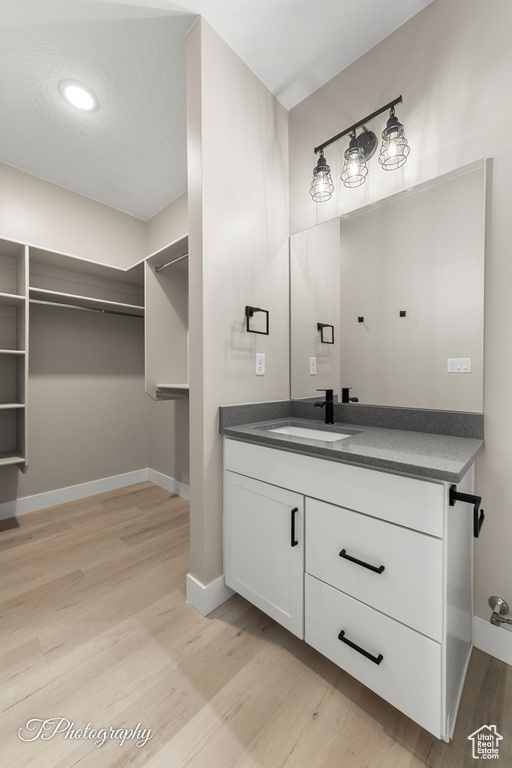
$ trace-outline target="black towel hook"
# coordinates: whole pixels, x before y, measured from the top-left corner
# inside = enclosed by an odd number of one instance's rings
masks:
[[[482,498],[479,496],[458,492],[456,484],[451,484],[449,492],[449,505],[454,506],[457,501],[465,502],[473,505],[473,510],[474,520],[473,529],[474,537],[478,539],[485,517],[484,509],[480,509]]]

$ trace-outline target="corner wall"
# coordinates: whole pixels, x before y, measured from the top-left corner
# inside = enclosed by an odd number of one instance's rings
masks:
[[[125,269],[136,263],[148,255],[146,222],[52,183],[0,162],[0,237],[22,241],[37,246]]]
[[[206,586],[222,575],[222,441],[218,431],[218,406],[223,404],[280,399],[289,397],[288,152],[288,113],[260,81],[202,18],[195,24],[188,37],[188,82],[189,246],[191,381],[191,576]],[[247,334],[244,327],[244,309],[247,304],[270,310],[270,336]],[[255,352],[266,354],[266,376],[255,377]]]
[[[486,450],[477,462],[477,492],[482,495],[487,519],[480,539],[475,543],[476,563],[476,614],[489,619],[488,595],[497,594],[512,600],[512,559],[509,552],[512,539],[512,485],[509,474],[512,463],[510,384],[512,377],[512,348],[509,341],[512,270],[510,247],[512,240],[512,155],[508,141],[501,142],[497,137],[509,136],[512,126],[512,101],[506,96],[510,90],[512,7],[507,0],[493,0],[490,24],[490,6],[478,0],[435,0],[429,6],[290,112],[290,184],[291,232],[295,232],[379,198],[487,156],[493,157],[493,170],[488,189],[485,308],[484,406],[486,426]],[[381,172],[376,157],[371,161],[368,182],[358,190],[344,190],[339,179],[343,141],[325,151],[337,190],[330,203],[315,205],[308,194],[314,162],[313,147],[400,94],[405,98],[396,111],[404,123],[412,151],[404,168],[394,173]]]
[[[188,234],[188,205],[187,192],[185,191],[147,221],[147,254],[149,255],[159,250],[170,243],[175,241]]]

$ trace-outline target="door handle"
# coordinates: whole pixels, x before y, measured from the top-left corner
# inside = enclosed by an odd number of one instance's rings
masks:
[[[345,637],[345,631],[343,630],[338,634],[338,639],[367,658],[374,663],[378,665],[382,662],[384,658],[382,654],[375,656],[371,654],[367,651],[351,641]]]
[[[296,507],[291,510],[291,546],[294,547],[298,545],[300,543],[296,540],[295,525],[295,516],[298,511],[299,511],[297,507]]]
[[[356,564],[379,574],[381,574],[385,569],[384,565],[377,567],[367,563],[363,561],[353,557],[347,554],[345,549],[342,549],[339,554],[339,556]]]

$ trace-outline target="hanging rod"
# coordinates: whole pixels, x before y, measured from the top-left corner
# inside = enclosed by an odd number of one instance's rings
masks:
[[[162,265],[155,267],[155,272],[157,273],[178,262],[186,258],[188,258],[189,253],[187,253],[167,262]]]
[[[351,126],[340,133],[321,144],[314,149],[315,154],[324,149],[328,146],[346,135],[347,135],[369,122],[381,114],[391,109],[395,106],[403,101],[401,94],[400,96],[392,101]]]
[[[70,309],[75,309],[88,312],[126,316],[131,317],[143,318],[143,315],[137,315],[132,313],[110,310],[94,308],[84,307],[78,305],[47,301],[35,299],[29,299],[30,303]]]

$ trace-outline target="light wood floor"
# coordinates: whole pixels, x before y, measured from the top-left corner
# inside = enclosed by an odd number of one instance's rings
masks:
[[[425,765],[446,768],[475,765],[467,736],[483,724],[495,724],[503,738],[498,766],[512,766],[512,669],[479,651],[474,651],[452,746],[438,741],[237,595],[205,619],[185,602],[185,578],[188,568],[188,503],[151,484],[143,483],[7,521],[0,527],[0,630],[1,634],[0,757],[1,768],[137,768],[406,768]],[[96,749],[91,741],[55,739],[23,743],[16,734],[29,718],[67,717],[77,727],[134,727],[140,722],[155,734],[143,748],[111,741]]]

